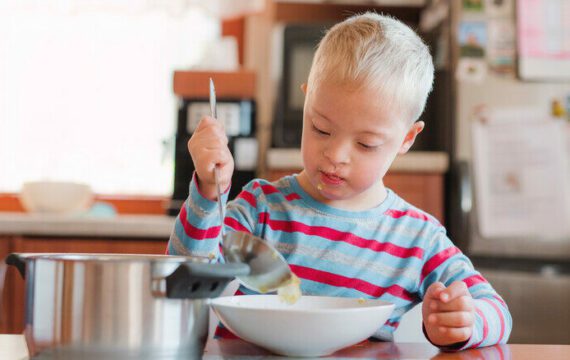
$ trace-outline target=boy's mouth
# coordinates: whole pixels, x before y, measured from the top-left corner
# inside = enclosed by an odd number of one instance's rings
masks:
[[[320,172],[321,176],[321,179],[320,179],[323,184],[330,185],[339,185],[343,183],[344,179],[334,174],[322,171]]]

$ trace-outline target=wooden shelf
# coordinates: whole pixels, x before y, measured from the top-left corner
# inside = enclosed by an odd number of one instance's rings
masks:
[[[216,90],[216,94],[218,98],[233,98],[254,99],[256,93],[255,74],[253,71],[242,70],[234,72],[194,71],[175,71],[173,81],[173,89],[175,94],[183,98],[209,98],[209,78],[214,79]]]
[[[379,13],[387,13],[407,23],[418,23],[422,6],[402,6],[380,5],[373,2],[356,4],[338,3],[313,3],[291,2],[277,2],[275,9],[275,22],[297,23],[338,22],[352,15],[369,11],[375,11]]]

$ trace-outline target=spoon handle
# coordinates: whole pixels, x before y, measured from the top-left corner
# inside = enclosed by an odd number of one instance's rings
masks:
[[[219,171],[219,167],[216,165],[214,169],[215,182],[217,194],[218,207],[221,225],[221,230],[222,240],[225,234],[224,225],[224,220],[225,216],[221,198],[220,178]],[[215,90],[214,83],[212,78],[210,78],[209,85],[209,99],[211,114],[212,118],[216,118],[217,113],[216,106],[216,95]]]
[[[219,213],[221,225],[221,232],[222,238],[225,236],[224,221],[225,216],[224,211],[224,206],[222,205],[221,194],[221,188],[219,178],[220,177],[219,172],[219,168],[217,165],[214,169],[215,182],[216,186],[217,196],[217,200]]]

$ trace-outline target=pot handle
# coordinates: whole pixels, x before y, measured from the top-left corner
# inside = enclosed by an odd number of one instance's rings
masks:
[[[7,265],[11,265],[17,268],[23,279],[24,278],[25,280],[26,270],[26,262],[24,261],[24,257],[20,256],[20,254],[18,253],[11,253],[6,257],[5,262]]]
[[[182,263],[178,268],[165,278],[166,285],[165,294],[166,298],[187,299],[210,298],[219,296],[229,282],[233,280],[236,276],[243,276],[249,274],[250,270],[248,265],[240,263],[211,264],[207,263]]]

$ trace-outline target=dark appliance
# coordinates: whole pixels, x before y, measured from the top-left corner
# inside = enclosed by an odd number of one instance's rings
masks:
[[[282,49],[282,68],[280,72],[281,78],[279,84],[278,94],[272,132],[272,146],[277,147],[299,147],[301,142],[304,96],[299,86],[307,81],[314,53],[318,43],[330,25],[324,24],[291,24],[277,30],[281,33]]]

